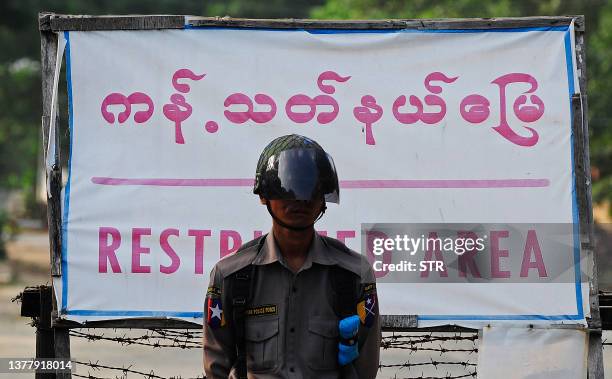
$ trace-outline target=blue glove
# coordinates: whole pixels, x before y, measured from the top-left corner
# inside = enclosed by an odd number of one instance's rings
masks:
[[[340,320],[339,325],[339,331],[341,339],[339,343],[338,360],[340,365],[343,366],[351,362],[357,358],[359,354],[358,349],[358,345],[355,337],[357,335],[360,323],[359,316],[353,315]]]

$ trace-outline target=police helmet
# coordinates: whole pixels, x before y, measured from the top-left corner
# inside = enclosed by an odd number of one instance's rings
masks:
[[[292,134],[276,138],[266,146],[261,154],[257,165],[255,181],[253,192],[268,200],[284,199],[289,200],[315,200],[321,197],[327,202],[339,203],[339,190],[338,179],[333,159],[316,141],[300,135]]]

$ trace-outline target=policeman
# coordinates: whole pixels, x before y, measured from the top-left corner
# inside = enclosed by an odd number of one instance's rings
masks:
[[[254,190],[272,217],[273,225],[269,233],[244,245],[235,253],[219,261],[211,272],[205,303],[204,338],[204,368],[208,378],[375,378],[378,367],[381,336],[374,273],[365,257],[347,248],[337,240],[322,236],[315,232],[314,225],[326,210],[326,202],[339,203],[338,179],[332,158],[314,140],[298,135],[287,135],[273,140],[262,152],[257,166]],[[354,333],[347,335],[340,326],[345,327],[356,319]]]

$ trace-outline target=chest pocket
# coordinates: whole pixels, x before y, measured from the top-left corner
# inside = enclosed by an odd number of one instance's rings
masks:
[[[278,365],[278,344],[279,322],[278,317],[270,319],[247,319],[245,326],[246,327],[245,334],[247,364],[247,368],[251,371],[265,371],[275,369]]]
[[[337,357],[338,353],[338,325],[336,320],[324,319],[314,317],[309,319],[308,324],[308,341],[305,341],[306,355],[308,361],[308,365],[313,369],[323,370],[338,369]]]

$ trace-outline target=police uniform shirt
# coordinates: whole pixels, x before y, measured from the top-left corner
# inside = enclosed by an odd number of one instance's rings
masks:
[[[381,337],[374,273],[366,258],[356,252],[337,248],[316,233],[302,268],[295,274],[286,264],[271,231],[265,238],[261,247],[255,246],[228,256],[218,262],[211,272],[210,283],[207,293],[204,312],[204,367],[207,378],[235,378],[235,371],[232,367],[236,357],[236,349],[231,326],[231,315],[223,313],[223,305],[230,302],[225,289],[228,276],[251,263],[256,266],[257,272],[252,284],[254,292],[245,312],[245,338],[248,378],[338,378],[341,370],[338,363],[339,320],[334,310],[335,296],[330,279],[331,267],[337,265],[358,275],[361,279],[356,285],[355,293],[359,294],[361,310],[356,309],[355,314],[359,314],[361,319],[370,318],[368,323],[360,325],[359,333],[366,333],[366,338],[359,352],[358,358],[342,369],[343,377],[354,378],[375,378],[378,368]]]

